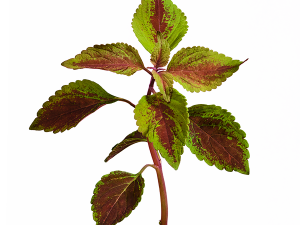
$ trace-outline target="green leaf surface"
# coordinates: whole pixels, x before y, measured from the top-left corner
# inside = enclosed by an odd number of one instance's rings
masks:
[[[187,136],[189,119],[188,118],[188,114],[186,106],[187,104],[185,97],[174,88],[170,103],[165,102],[161,93],[157,93],[153,95],[144,95],[136,106],[134,111],[135,115],[134,117],[137,121],[138,129],[144,136],[148,137],[149,141],[153,143],[154,148],[159,151],[162,157],[176,170],[178,169],[180,162],[181,156],[183,153],[183,147],[185,144],[185,140]]]
[[[186,144],[190,149],[192,153],[196,155],[199,160],[204,160],[209,166],[215,165],[218,169],[223,170],[225,167],[225,170],[231,172],[234,170],[240,173],[248,175],[250,173],[248,160],[250,156],[248,149],[249,145],[245,139],[246,135],[244,131],[240,129],[240,125],[236,122],[234,122],[235,118],[226,110],[214,105],[206,105],[200,104],[192,106],[188,109],[190,122],[188,138],[186,140]]]
[[[137,50],[131,46],[127,44],[123,43],[113,43],[115,44],[98,45],[94,45],[94,47],[90,47],[83,51],[79,54],[72,58],[63,62],[62,66],[75,70],[78,69],[88,68],[93,69],[100,69],[109,71],[114,72],[118,74],[123,74],[129,76],[135,73],[135,72],[143,69],[144,65],[140,56]]]
[[[142,0],[142,1],[135,13],[133,18],[132,23],[133,30],[135,34],[139,41],[150,54],[151,54],[157,42],[157,31],[161,32],[163,36],[168,42],[171,50],[173,50],[178,44],[186,33],[188,29],[186,18],[181,10],[170,0]]]
[[[95,220],[97,225],[114,225],[118,223],[131,214],[132,210],[134,210],[138,204],[141,200],[141,198],[145,184],[144,185],[144,180],[140,173],[136,174],[132,174],[127,172],[119,171],[114,171],[107,175],[104,175],[101,179],[96,185],[94,190],[94,194],[91,200],[94,222]]]
[[[126,148],[136,143],[141,142],[147,142],[147,138],[143,136],[140,132],[136,131],[133,132],[125,137],[124,140],[117,144],[113,147],[111,152],[107,158],[106,157],[105,162],[109,161],[111,159],[122,151]]]
[[[43,130],[47,132],[53,131],[54,134],[60,131],[63,132],[70,129],[74,127],[87,116],[94,112],[101,107],[107,104],[113,103],[122,99],[112,95],[108,93],[98,84],[92,81],[88,80],[77,80],[76,82],[72,82],[67,85],[62,86],[62,89],[55,92],[55,95],[50,97],[48,101],[44,103],[42,108],[38,111],[37,116],[31,125],[29,129],[32,130]]]
[[[153,70],[152,73],[155,80],[160,91],[163,95],[164,100],[168,102],[170,102],[171,95],[173,90],[173,76],[165,71],[157,72]]]
[[[158,32],[157,37],[158,42],[156,43],[152,53],[151,56],[151,62],[156,68],[163,67],[167,65],[170,57],[170,50],[169,45],[166,39],[165,40],[160,32]]]
[[[191,92],[209,91],[218,87],[229,77],[239,69],[239,66],[244,62],[237,60],[233,60],[229,57],[227,57],[223,54],[220,54],[209,49],[204,47],[190,47],[188,48],[184,48],[177,52],[172,58],[167,68],[167,72],[171,73],[176,81],[182,85],[185,89]]]

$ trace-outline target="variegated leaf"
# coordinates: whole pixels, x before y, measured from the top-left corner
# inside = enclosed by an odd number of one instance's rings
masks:
[[[107,158],[106,157],[105,162],[107,162],[108,161],[121,152],[126,148],[136,143],[141,142],[147,142],[147,138],[143,136],[140,132],[136,131],[133,132],[125,137],[124,140],[117,144],[113,147],[111,152]]]
[[[169,42],[170,50],[172,50],[176,47],[186,33],[188,29],[186,18],[181,10],[170,0],[142,0],[142,2],[139,6],[135,13],[133,18],[132,23],[133,30],[135,34],[139,41],[150,54],[152,53],[154,47],[157,42],[157,31],[160,31],[165,39]]]
[[[115,171],[103,176],[96,186],[94,190],[94,194],[91,200],[93,214],[93,218],[97,225],[114,225],[118,223],[130,215],[132,211],[136,208],[141,199],[145,185],[144,180],[141,173],[136,174],[132,174],[127,172],[119,171]]]
[[[157,39],[158,42],[157,42],[151,55],[151,62],[156,68],[163,67],[167,65],[170,57],[170,50],[169,45],[166,39],[164,39],[162,35],[158,30]]]
[[[86,68],[107,70],[119,74],[123,74],[129,76],[135,73],[135,72],[143,69],[144,65],[137,50],[131,46],[127,44],[123,43],[117,43],[113,44],[99,45],[94,45],[94,47],[90,47],[83,51],[74,58],[67,60],[62,63],[62,66],[76,70]]]
[[[61,90],[56,91],[54,96],[51,96],[48,101],[44,103],[42,108],[38,111],[36,119],[34,120],[29,129],[32,130],[43,130],[47,132],[53,131],[54,134],[60,131],[63,132],[68,129],[68,130],[74,127],[87,116],[94,112],[101,107],[107,104],[113,103],[119,100],[124,100],[108,93],[98,84],[92,81],[88,80],[77,80],[76,82],[72,82],[68,85],[64,85]]]
[[[210,166],[214,165],[221,170],[225,168],[225,170],[230,172],[234,170],[243,174],[249,174],[249,165],[248,160],[250,156],[249,152],[247,148],[249,147],[248,142],[244,139],[246,135],[244,131],[240,129],[240,125],[234,121],[235,119],[230,113],[218,106],[212,105],[205,105],[201,104],[199,105],[194,105],[188,109],[190,122],[188,138],[186,140],[186,144],[190,149],[192,153],[196,155],[199,160],[203,160]]]
[[[164,97],[165,101],[170,102],[171,95],[173,90],[173,76],[167,72],[163,71],[159,72],[157,72],[153,70],[152,73],[155,80],[160,91],[163,95],[163,99]]]
[[[149,95],[143,96],[137,105],[134,111],[135,115],[134,118],[137,120],[138,130],[152,142],[155,149],[159,151],[162,157],[176,170],[178,169],[180,162],[181,155],[183,154],[183,147],[185,144],[185,140],[187,136],[189,119],[188,118],[188,114],[186,106],[187,104],[185,97],[176,90],[174,88],[170,103],[165,102],[161,93],[157,93],[153,95]]]
[[[233,60],[229,57],[227,57],[223,54],[218,53],[203,47],[193,47],[191,48],[184,48],[177,52],[172,58],[167,68],[167,72],[173,75],[174,80],[181,84],[185,89],[191,92],[209,91],[216,88],[221,85],[224,81],[239,69],[239,66],[244,62],[237,60]]]

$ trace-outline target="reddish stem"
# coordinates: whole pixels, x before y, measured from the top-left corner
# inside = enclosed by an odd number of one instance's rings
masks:
[[[157,152],[154,148],[153,143],[150,143],[148,139],[147,137],[147,139],[148,145],[150,150],[151,156],[154,163],[157,167],[157,169],[156,169],[159,186],[161,203],[161,216],[160,225],[167,225],[168,221],[168,210],[167,195],[165,183],[163,174],[161,162]],[[152,75],[148,90],[147,95],[151,95],[151,92],[154,90],[153,87],[155,79],[154,79]]]
[[[165,183],[163,174],[162,167],[161,163],[158,157],[157,151],[154,149],[153,144],[148,141],[148,138],[147,140],[151,155],[152,158],[154,163],[158,168],[156,171],[158,180],[160,193],[161,203],[161,217],[160,224],[163,225],[167,225],[168,221],[168,210],[167,195]]]

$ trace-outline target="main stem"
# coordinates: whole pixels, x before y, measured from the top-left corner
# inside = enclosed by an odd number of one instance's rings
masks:
[[[160,193],[161,203],[161,219],[160,224],[163,225],[167,225],[168,223],[168,210],[167,195],[165,183],[163,174],[161,162],[156,150],[154,148],[153,143],[150,143],[148,139],[147,137],[147,139],[148,145],[150,150],[151,156],[155,165],[159,168],[156,170],[157,174],[158,181]],[[148,91],[147,95],[151,95],[151,90],[153,89],[154,81],[155,81],[153,77],[151,77],[151,81],[150,82]]]

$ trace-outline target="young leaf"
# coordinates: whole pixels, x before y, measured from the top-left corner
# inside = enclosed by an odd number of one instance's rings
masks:
[[[77,80],[76,82],[72,82],[67,85],[62,86],[62,89],[55,92],[55,95],[50,97],[48,101],[44,103],[42,108],[38,111],[37,116],[31,125],[29,129],[32,130],[43,130],[47,132],[52,131],[56,133],[60,131],[63,132],[67,129],[70,129],[76,126],[82,120],[87,116],[94,112],[101,107],[107,104],[113,103],[117,101],[122,99],[114,96],[108,93],[98,84],[92,81],[88,80]]]
[[[233,60],[229,57],[227,57],[223,54],[218,53],[203,47],[194,47],[190,48],[184,48],[177,52],[172,58],[167,68],[167,72],[171,73],[173,76],[175,81],[179,82],[185,89],[191,92],[209,91],[216,88],[222,84],[226,79],[239,69],[239,66],[244,62],[237,60]]]
[[[185,140],[187,136],[189,119],[188,118],[188,114],[186,106],[187,104],[185,97],[176,90],[174,88],[170,102],[170,103],[165,102],[161,93],[157,93],[153,95],[144,95],[136,106],[134,111],[135,115],[134,117],[137,121],[138,129],[144,136],[148,137],[149,141],[153,143],[154,148],[159,151],[162,157],[176,170],[178,169],[180,162],[181,155],[183,154],[183,147],[185,144]]]
[[[168,63],[170,55],[170,50],[168,42],[163,37],[162,35],[158,30],[157,35],[157,41],[158,41],[155,45],[155,46],[151,55],[151,63],[157,68],[166,66]]]
[[[157,72],[153,70],[152,73],[155,80],[160,91],[163,95],[164,100],[168,102],[170,102],[170,100],[173,88],[173,76],[165,71]]]
[[[170,0],[142,0],[142,2],[139,6],[135,13],[133,18],[132,23],[133,30],[135,34],[139,41],[150,54],[152,53],[154,47],[157,42],[157,31],[160,31],[165,39],[169,42],[170,50],[172,50],[176,47],[186,33],[188,29],[186,18],[181,10]]]
[[[123,141],[117,144],[113,147],[111,152],[107,158],[106,157],[105,162],[109,161],[111,159],[116,155],[118,154],[126,148],[136,143],[141,142],[147,142],[147,138],[143,136],[140,132],[136,131],[133,132],[125,137]]]
[[[113,44],[99,45],[94,45],[94,47],[90,47],[83,51],[74,58],[67,60],[62,63],[62,66],[75,70],[85,68],[98,69],[107,70],[119,74],[123,74],[129,76],[140,70],[144,68],[144,65],[137,50],[131,46],[127,44],[123,43],[117,43]]]
[[[94,190],[94,194],[91,200],[94,222],[95,220],[97,225],[114,225],[121,221],[131,213],[136,207],[140,201],[143,193],[144,185],[144,180],[140,173],[136,174],[137,175],[126,172],[118,171],[114,171],[107,175],[104,175],[101,179],[96,185]]]
[[[190,107],[188,110],[190,117],[189,132],[188,137],[186,140],[186,144],[190,149],[192,153],[196,155],[199,160],[203,160],[210,166],[214,165],[221,170],[225,168],[225,170],[230,172],[234,170],[243,174],[249,174],[249,165],[248,160],[250,156],[249,151],[246,149],[249,147],[248,142],[244,139],[246,135],[245,132],[240,129],[240,125],[234,121],[235,119],[230,113],[218,106],[212,105],[206,105],[200,104]]]

